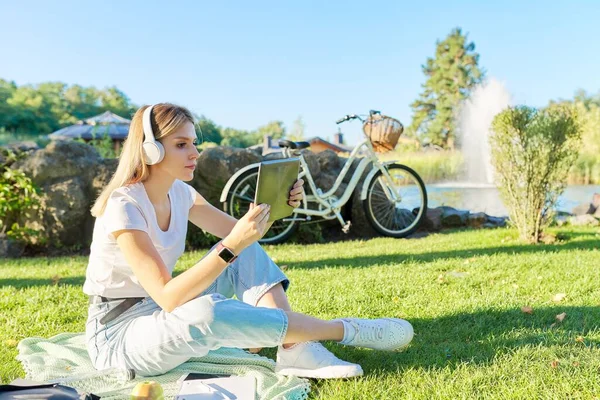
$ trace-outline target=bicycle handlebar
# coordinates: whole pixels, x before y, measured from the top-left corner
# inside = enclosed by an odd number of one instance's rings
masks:
[[[336,124],[339,124],[347,121],[353,119],[360,119],[360,117],[354,114],[350,114],[352,115],[346,115],[346,116],[342,118],[337,121],[336,120]]]
[[[339,124],[348,121],[352,119],[358,119],[364,122],[364,120],[359,116],[355,114],[349,114],[340,119],[336,121],[336,124]],[[376,115],[380,115],[381,113],[380,111],[376,110],[369,110],[369,116]]]

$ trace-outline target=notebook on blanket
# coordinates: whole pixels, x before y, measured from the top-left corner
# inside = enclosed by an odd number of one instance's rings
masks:
[[[256,395],[256,380],[250,376],[222,376],[203,374],[189,374],[182,382],[175,400],[254,400]]]

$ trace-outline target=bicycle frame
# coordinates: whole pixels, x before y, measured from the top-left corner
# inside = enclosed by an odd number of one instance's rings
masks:
[[[372,163],[372,170],[365,182],[366,185],[377,170],[382,171],[383,175],[390,185],[382,185],[384,188],[393,187],[392,180],[385,166],[395,161],[391,161],[383,163],[378,159],[370,141],[366,139],[357,146],[353,150],[333,185],[327,192],[323,193],[321,189],[317,187],[306,162],[301,154],[299,156],[301,167],[299,178],[305,178],[313,194],[304,197],[302,207],[296,208],[294,212],[298,214],[308,215],[308,221],[312,215],[326,219],[332,219],[337,218],[343,226],[346,225],[340,213],[341,209],[349,200],[360,179],[368,165]],[[349,171],[354,159],[358,158],[358,154],[364,146],[367,151],[367,156],[361,160],[353,174],[351,179],[341,197],[338,200],[334,195]],[[400,196],[394,190],[386,190],[386,194],[391,200],[398,201]],[[319,210],[308,209],[308,202],[316,202],[324,208]],[[295,156],[294,150],[285,148],[283,152],[285,157]],[[287,218],[283,221],[289,221],[295,218]]]

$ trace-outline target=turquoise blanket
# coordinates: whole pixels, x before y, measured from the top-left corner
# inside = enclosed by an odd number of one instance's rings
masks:
[[[229,374],[255,377],[257,384],[257,399],[282,399],[299,400],[307,398],[311,386],[307,380],[294,377],[286,377],[275,374],[274,370],[275,362],[267,358],[238,349],[224,348],[213,351],[201,358],[193,358],[166,374],[149,378],[140,377],[124,383],[117,376],[107,375],[101,376],[92,365],[85,346],[84,334],[65,333],[47,339],[34,337],[22,340],[18,346],[19,354],[17,358],[22,364],[26,374],[26,378],[37,381],[48,381],[66,377],[70,380],[68,385],[80,390],[96,394],[105,399],[128,399],[131,391],[139,381],[154,380],[162,385],[166,398],[172,397],[177,393],[178,387],[177,380],[186,372],[196,372],[220,374]]]

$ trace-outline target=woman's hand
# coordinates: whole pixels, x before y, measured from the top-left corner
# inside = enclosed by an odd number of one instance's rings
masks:
[[[303,186],[304,182],[303,179],[298,179],[294,184],[290,192],[288,202],[289,205],[295,208],[299,207],[304,196],[304,191]]]
[[[249,211],[237,222],[229,234],[223,240],[223,245],[232,249],[237,254],[253,243],[262,238],[270,226],[268,222],[270,211],[270,206],[266,204],[256,205],[251,202]]]

